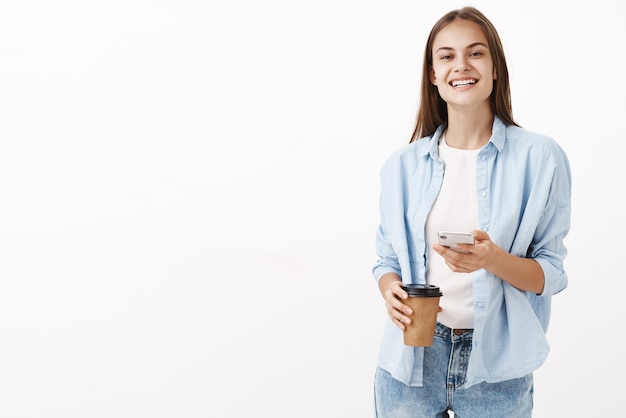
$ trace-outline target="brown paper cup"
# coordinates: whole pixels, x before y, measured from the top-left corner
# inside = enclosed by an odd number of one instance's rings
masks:
[[[411,319],[411,324],[405,324],[405,329],[403,333],[404,339],[404,344],[409,346],[426,347],[431,346],[433,342],[440,298],[442,295],[439,288],[433,285],[417,284],[402,285],[402,287],[410,296],[402,302],[413,309],[413,314],[409,316]]]

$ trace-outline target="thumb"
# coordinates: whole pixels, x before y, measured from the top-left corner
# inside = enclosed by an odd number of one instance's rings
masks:
[[[473,230],[470,232],[472,232],[476,240],[489,240],[490,238],[486,231],[480,230]]]

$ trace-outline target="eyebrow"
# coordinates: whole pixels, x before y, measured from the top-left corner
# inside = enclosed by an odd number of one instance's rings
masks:
[[[466,47],[466,49],[470,49],[475,47],[478,46],[482,46],[486,48],[488,48],[488,46],[481,42],[474,42]],[[434,51],[436,53],[442,50],[454,50],[454,48],[450,47],[441,47]]]

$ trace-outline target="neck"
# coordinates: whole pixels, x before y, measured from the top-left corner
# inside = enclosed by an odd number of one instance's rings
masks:
[[[492,112],[484,112],[480,114],[448,114],[448,125],[445,133],[446,143],[453,148],[466,149],[478,149],[487,143],[491,137],[494,117]]]

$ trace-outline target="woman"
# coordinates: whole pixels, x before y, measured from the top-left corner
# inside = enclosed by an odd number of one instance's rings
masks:
[[[533,373],[545,360],[549,350],[545,335],[550,317],[551,297],[568,286],[563,264],[567,252],[563,241],[569,230],[571,178],[567,156],[553,139],[521,128],[513,119],[507,66],[499,35],[489,20],[477,9],[469,7],[447,13],[433,26],[425,48],[420,105],[411,142],[394,153],[381,168],[381,220],[376,239],[378,260],[372,270],[385,301],[389,318],[383,337],[375,380],[375,402],[377,417],[444,417],[452,410],[458,418],[531,417],[533,401]],[[403,331],[410,322],[411,309],[403,302],[408,296],[401,283],[431,283],[441,287],[442,295],[433,345],[429,347],[410,347],[403,344]],[[439,230],[473,232],[476,244],[461,244],[453,249],[436,244]]]

